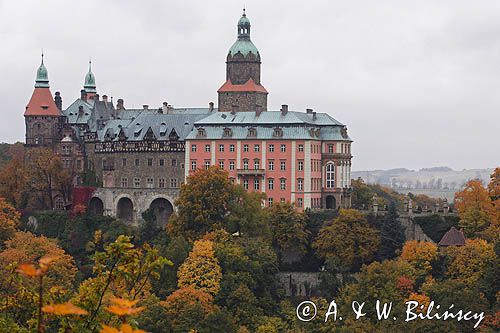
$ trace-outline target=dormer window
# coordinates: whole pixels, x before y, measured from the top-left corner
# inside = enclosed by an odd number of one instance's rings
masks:
[[[232,130],[229,128],[225,128],[223,132],[223,136],[226,137],[231,137],[232,135]]]
[[[206,137],[206,132],[204,128],[199,128],[198,131],[198,135],[196,136],[201,137]]]
[[[276,127],[278,128],[275,128],[273,133],[273,137],[281,137],[283,136],[283,132],[282,128]]]
[[[248,137],[256,137],[257,135],[257,130],[254,128],[249,128],[248,131]]]
[[[173,141],[177,141],[179,138],[179,137],[176,132],[175,129],[172,129],[171,133],[169,135],[169,140]]]
[[[160,128],[160,136],[165,136],[167,131],[167,125],[165,123],[161,123]]]

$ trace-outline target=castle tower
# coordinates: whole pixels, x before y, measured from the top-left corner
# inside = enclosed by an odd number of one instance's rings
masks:
[[[226,82],[218,89],[218,111],[256,111],[258,112],[267,110],[267,91],[261,84],[261,58],[258,50],[252,42],[250,38],[250,22],[246,15],[245,10],[243,10],[243,14],[238,23],[237,38],[236,42],[232,45],[227,56],[226,65]]]
[[[96,89],[95,77],[92,71],[91,65],[91,61],[89,59],[89,68],[88,72],[85,77],[85,80],[83,88],[84,92],[85,92],[86,100],[91,99],[95,96],[97,92]]]
[[[33,93],[24,113],[26,129],[26,146],[52,146],[60,140],[60,134],[63,118],[60,110],[56,104],[50,91],[48,72],[44,64],[43,57],[43,53],[41,63],[38,69]],[[58,95],[58,104],[60,101],[60,95]]]

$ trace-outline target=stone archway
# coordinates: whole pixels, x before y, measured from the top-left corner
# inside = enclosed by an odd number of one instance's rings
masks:
[[[104,206],[103,202],[100,198],[96,197],[94,197],[90,200],[89,204],[89,208],[88,206],[89,212],[93,215],[98,215],[102,216],[104,211]]]
[[[117,207],[117,212],[116,217],[119,219],[129,223],[133,222],[133,211],[134,209],[133,204],[130,198],[126,197],[123,197],[118,200]]]
[[[153,213],[156,219],[157,224],[160,226],[165,226],[167,223],[170,216],[173,212],[174,211],[173,206],[170,201],[164,198],[160,197],[153,200],[150,205],[149,208]]]
[[[326,209],[336,209],[336,200],[334,196],[333,195],[329,195],[327,196],[326,197]]]

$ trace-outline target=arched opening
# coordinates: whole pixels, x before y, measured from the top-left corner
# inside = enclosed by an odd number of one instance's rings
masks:
[[[328,195],[326,198],[326,209],[336,209],[336,200],[334,196],[332,195]]]
[[[89,210],[90,214],[95,215],[103,215],[104,209],[103,201],[99,198],[98,197],[94,197],[90,200],[89,205]]]
[[[132,222],[133,220],[133,205],[132,201],[128,198],[124,197],[118,201],[117,208],[117,218],[124,221],[128,222]]]
[[[149,209],[152,211],[155,217],[156,221],[159,226],[163,226],[167,223],[169,218],[173,211],[173,207],[172,205],[167,199],[163,198],[157,198],[151,202]]]

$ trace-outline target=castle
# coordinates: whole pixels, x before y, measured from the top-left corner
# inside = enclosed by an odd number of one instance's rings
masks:
[[[216,166],[228,171],[231,181],[240,184],[247,190],[265,192],[267,197],[263,205],[270,206],[275,202],[291,202],[299,209],[332,209],[350,206],[351,196],[350,172],[351,168],[351,140],[344,125],[325,113],[318,113],[308,108],[306,112],[290,111],[287,105],[282,105],[280,110],[272,111],[267,109],[268,92],[261,83],[261,55],[250,39],[250,22],[244,11],[237,25],[237,39],[229,50],[226,61],[226,80],[218,90],[218,107],[209,102],[209,108],[175,108],[165,102],[158,109],[145,105],[139,109],[126,108],[121,98],[114,103],[107,95],[99,95],[90,62],[80,97],[63,110],[61,93],[51,94],[48,73],[43,61],[38,69],[33,94],[25,110],[26,147],[50,147],[60,155],[64,167],[73,171],[75,188],[84,184],[83,174],[94,174],[99,185],[93,193],[88,205],[94,213],[114,216],[131,223],[139,222],[143,211],[152,208],[159,222],[164,223],[175,208],[174,203],[182,183],[195,169]],[[53,209],[63,209],[71,204],[71,199],[56,194]]]

